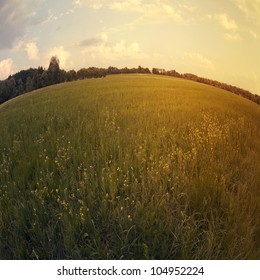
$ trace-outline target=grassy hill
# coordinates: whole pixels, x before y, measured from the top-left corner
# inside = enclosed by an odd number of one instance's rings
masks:
[[[151,75],[116,75],[100,79],[85,80],[57,85],[39,90],[14,99],[0,106],[0,259],[205,259],[251,259],[260,258],[260,223],[259,219],[260,179],[260,109],[258,105],[231,93],[205,85],[181,79]]]

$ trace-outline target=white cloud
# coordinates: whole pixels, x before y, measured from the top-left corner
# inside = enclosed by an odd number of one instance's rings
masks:
[[[58,46],[60,47],[55,47],[50,50],[47,56],[48,62],[49,63],[50,58],[53,56],[57,56],[59,59],[60,63],[60,67],[63,68],[67,69],[70,65],[68,65],[68,59],[70,58],[71,54],[67,51],[65,50],[64,46]]]
[[[235,21],[228,16],[230,15],[224,14],[218,14],[213,17],[217,20],[217,21],[224,29],[229,30],[237,30],[238,28],[238,27]]]
[[[16,66],[13,61],[13,60],[9,58],[1,61],[0,62],[0,80],[4,80],[5,79],[9,77],[7,76],[14,74],[16,71]]]
[[[212,70],[214,70],[215,67],[212,61],[202,55],[198,53],[192,53],[186,52],[184,55],[184,60],[187,61],[188,59],[189,63],[194,64],[200,67],[201,68]]]
[[[25,51],[30,61],[31,60],[38,60],[39,58],[39,51],[37,43],[37,39],[32,39],[27,41],[23,40],[18,41],[12,49],[12,51],[16,52],[21,51]]]
[[[36,42],[28,42],[27,44],[26,42],[25,49],[26,51],[29,59],[32,60],[38,60],[39,58],[39,52],[38,47]]]
[[[140,51],[139,44],[137,43],[131,43],[131,44],[127,46],[125,40],[121,40],[121,41],[110,48],[108,48],[112,50],[113,55],[118,56],[123,56],[127,57],[136,56],[139,52]]]
[[[94,60],[110,62],[109,61],[113,62],[117,60],[130,58],[133,59],[138,59],[145,56],[141,51],[138,42],[133,42],[129,44],[123,39],[113,44],[109,41],[108,34],[104,32],[96,36],[82,41],[75,45],[82,48],[82,53],[86,56],[90,57]]]
[[[114,44],[110,44],[109,42],[105,41],[101,42],[97,45],[93,46],[89,46],[85,48],[82,52],[89,57],[91,57],[93,61],[97,60],[100,61],[100,60],[107,63],[113,62],[117,62],[124,59],[130,59],[134,60],[144,58],[145,54],[140,50],[140,46],[137,42],[133,42],[129,44],[124,40],[122,40]]]
[[[235,33],[235,34],[226,33],[224,36],[226,40],[231,41],[241,41],[242,39],[242,37],[238,34]]]

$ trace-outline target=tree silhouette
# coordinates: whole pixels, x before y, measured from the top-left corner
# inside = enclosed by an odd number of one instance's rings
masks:
[[[60,65],[59,67],[60,62],[57,56],[52,56],[50,62],[47,72],[48,73],[49,83],[52,84],[56,84],[60,82]]]

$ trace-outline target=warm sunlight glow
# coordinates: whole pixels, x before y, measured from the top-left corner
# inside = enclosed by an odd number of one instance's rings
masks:
[[[0,6],[0,64],[2,68],[0,72],[0,79],[5,79],[13,71],[40,66],[47,67],[51,55],[60,56],[61,66],[66,70],[92,66],[101,67],[115,66],[120,67],[135,67],[139,65],[151,68],[155,67],[169,69],[175,69],[182,73],[186,72],[232,84],[249,90],[254,93],[260,94],[260,72],[259,68],[260,58],[260,0],[195,1],[157,0],[70,0],[59,3],[55,1],[28,0],[22,1],[2,0]]]

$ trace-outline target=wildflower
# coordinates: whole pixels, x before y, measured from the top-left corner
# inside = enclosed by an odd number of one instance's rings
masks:
[[[78,203],[82,205],[84,205],[84,204],[83,200],[78,200]]]

